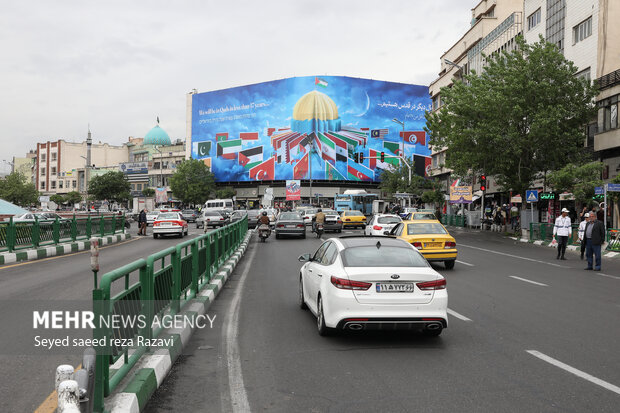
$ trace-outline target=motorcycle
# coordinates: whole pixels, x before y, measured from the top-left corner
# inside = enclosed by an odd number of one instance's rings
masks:
[[[258,235],[261,241],[261,242],[265,242],[266,239],[270,236],[271,230],[269,226],[270,225],[262,224],[258,227]]]
[[[320,239],[324,231],[324,227],[322,223],[317,223],[316,222],[314,231],[317,235],[317,239],[318,237]]]

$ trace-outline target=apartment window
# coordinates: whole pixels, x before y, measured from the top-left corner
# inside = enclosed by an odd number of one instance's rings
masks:
[[[55,152],[50,153],[51,157],[50,161],[53,162],[57,160],[57,153]]]
[[[551,43],[557,45],[560,51],[563,52],[564,44],[565,14],[566,16],[566,0],[547,0],[546,21],[546,40]]]
[[[72,188],[74,188],[74,190],[77,186],[77,182],[78,181],[74,180],[72,182]]]
[[[63,181],[58,181],[58,187],[59,189],[63,189]]]
[[[70,187],[70,182],[68,179],[65,183],[65,188],[69,189]]]
[[[592,34],[592,17],[590,17],[584,21],[573,28],[573,45],[591,36]]]
[[[56,175],[56,167],[52,167],[50,168],[51,170],[51,175]]]
[[[432,168],[437,168],[438,166],[438,155],[434,155],[433,157],[432,155]]]
[[[139,183],[137,185],[136,183],[136,188],[138,191],[142,191],[143,187],[142,189],[142,185],[143,184]]]
[[[54,189],[52,190],[56,189],[56,181],[51,181],[51,189]]]
[[[45,181],[42,181],[40,186],[41,188],[41,190],[45,190]]]
[[[541,22],[541,8],[537,10],[528,17],[528,30],[530,30],[536,26]]]
[[[45,176],[46,176],[46,170],[44,167],[40,169],[40,173],[42,177]]]
[[[160,169],[160,162],[154,162],[153,167],[153,169]]]
[[[618,105],[619,95],[616,95],[598,102],[598,131],[599,133],[607,131],[618,128]]]
[[[46,162],[46,154],[44,153],[43,152],[40,156],[40,161],[42,162]]]

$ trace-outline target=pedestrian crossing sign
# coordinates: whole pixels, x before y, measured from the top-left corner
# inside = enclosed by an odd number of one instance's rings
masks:
[[[526,201],[529,202],[538,202],[538,191],[536,190],[527,190],[526,193]]]

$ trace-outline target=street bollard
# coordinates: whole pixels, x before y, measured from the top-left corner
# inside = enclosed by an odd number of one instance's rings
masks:
[[[74,375],[74,379],[78,384],[78,394],[80,402],[84,402],[88,401],[87,392],[88,394],[88,373],[85,369],[81,369],[76,371]]]
[[[66,413],[67,411],[71,411],[71,407],[76,408],[79,412],[79,392],[78,383],[74,380],[65,380],[58,385],[57,391],[58,395],[57,412],[60,413]]]
[[[87,412],[89,413],[93,411],[93,398],[95,382],[96,351],[95,349],[91,347],[84,350],[83,361],[82,363],[84,371],[86,371],[88,375],[87,392],[86,396],[86,400],[83,400],[81,408],[83,412]]]
[[[73,376],[74,369],[73,366],[69,365],[59,365],[56,370],[55,383],[55,389],[58,390],[58,388],[61,382],[68,380],[72,380]]]
[[[97,289],[97,274],[99,270],[99,239],[93,236],[90,240],[91,265],[91,270],[93,271],[94,279],[94,288]]]

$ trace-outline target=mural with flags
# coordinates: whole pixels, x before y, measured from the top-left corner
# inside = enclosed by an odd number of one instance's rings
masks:
[[[291,78],[192,95],[191,122],[191,156],[209,163],[217,181],[222,182],[286,180],[323,180],[380,181],[382,172],[399,164],[399,156],[413,157],[417,174],[424,175],[430,166],[430,153],[427,136],[423,129],[425,124],[424,112],[431,107],[427,86],[415,85],[337,76],[311,76]],[[364,154],[363,164],[355,162],[355,154]]]

